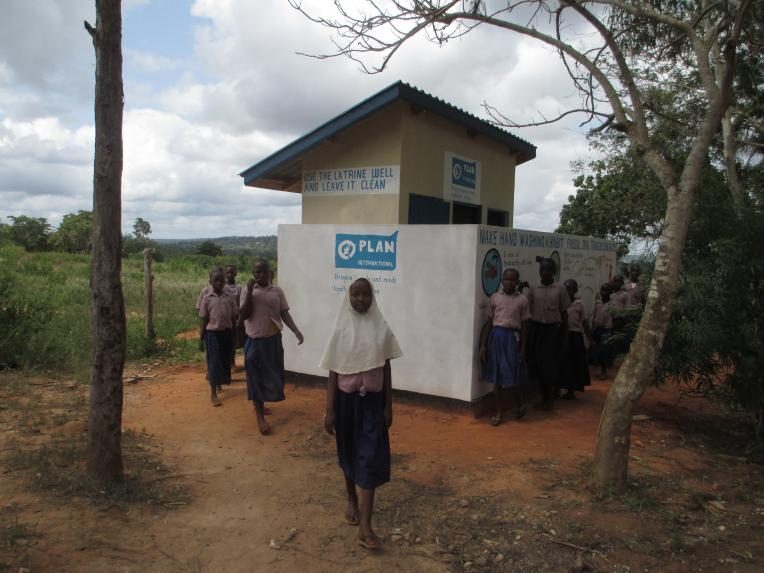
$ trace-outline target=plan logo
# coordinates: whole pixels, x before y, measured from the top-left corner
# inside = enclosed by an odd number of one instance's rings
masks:
[[[337,249],[337,253],[340,258],[344,260],[348,260],[353,258],[357,250],[355,242],[349,239],[345,239],[339,243]]]
[[[457,157],[452,157],[452,184],[469,189],[476,189],[477,171],[477,164],[473,161],[466,161]]]
[[[391,271],[397,268],[397,246],[398,230],[390,235],[342,234],[336,234],[335,245],[335,268],[360,269],[378,271]]]

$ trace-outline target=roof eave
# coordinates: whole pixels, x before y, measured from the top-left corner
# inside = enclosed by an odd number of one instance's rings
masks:
[[[444,118],[459,123],[472,132],[505,144],[517,157],[516,166],[536,158],[536,150],[535,146],[444,101],[402,82],[398,81],[303,136],[260,162],[253,165],[239,174],[244,180],[244,186],[261,187],[258,182],[271,182],[267,188],[278,189],[272,183],[275,180],[267,175],[290,163],[299,162],[304,155],[327,139],[351,127],[356,123],[376,113],[387,106],[399,100],[418,106]]]

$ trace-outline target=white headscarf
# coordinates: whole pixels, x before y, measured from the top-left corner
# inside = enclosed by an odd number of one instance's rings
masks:
[[[400,357],[402,353],[396,338],[383,316],[376,302],[372,285],[372,302],[367,312],[359,313],[353,309],[350,300],[349,288],[344,294],[336,316],[334,328],[320,362],[320,368],[342,374],[353,374],[363,372],[384,366],[386,360]]]

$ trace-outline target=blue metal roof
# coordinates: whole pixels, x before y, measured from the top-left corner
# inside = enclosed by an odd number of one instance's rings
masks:
[[[486,121],[464,111],[440,99],[400,81],[398,81],[348,110],[240,173],[246,186],[262,186],[262,179],[272,183],[267,187],[280,188],[288,187],[289,183],[277,186],[273,185],[273,180],[284,179],[287,173],[296,181],[300,176],[300,168],[293,164],[300,160],[303,155],[323,142],[397,101],[405,101],[419,108],[453,121],[462,125],[471,133],[483,135],[508,146],[511,151],[517,154],[517,165],[535,158],[536,152],[535,146]]]

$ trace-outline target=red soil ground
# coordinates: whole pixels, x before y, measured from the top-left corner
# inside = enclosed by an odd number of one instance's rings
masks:
[[[764,562],[764,486],[761,467],[723,446],[712,431],[729,422],[727,414],[699,399],[680,399],[677,388],[649,389],[637,411],[650,419],[634,422],[630,494],[618,500],[593,496],[587,480],[599,417],[610,382],[597,382],[576,402],[561,402],[553,413],[531,411],[526,419],[491,428],[486,417],[475,419],[468,409],[404,395],[396,401],[392,433],[393,481],[379,489],[375,528],[385,539],[384,549],[374,555],[356,545],[356,530],[343,522],[343,484],[333,453],[333,438],[322,432],[323,388],[297,377],[289,377],[286,401],[272,406],[272,436],[259,436],[240,372],[222,396],[223,407],[211,408],[201,366],[192,366],[154,367],[153,377],[126,386],[124,427],[149,433],[153,450],[171,470],[146,479],[165,485],[178,483],[191,491],[192,500],[154,505],[129,504],[99,505],[30,488],[30,472],[6,470],[0,475],[0,495],[5,513],[33,530],[35,535],[0,547],[0,562],[10,570],[71,572],[435,571],[763,571]],[[38,436],[22,432],[24,413],[15,407],[0,408],[0,426],[5,430],[2,449],[30,448],[73,426],[42,422]],[[27,387],[31,393],[82,392],[57,384]],[[9,402],[7,376],[0,376],[0,403]]]

